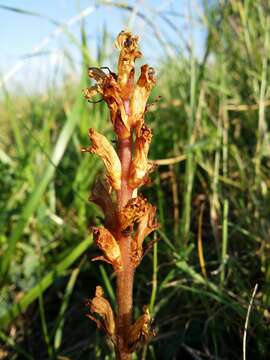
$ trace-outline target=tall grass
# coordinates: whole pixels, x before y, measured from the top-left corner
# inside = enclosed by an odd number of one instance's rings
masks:
[[[200,20],[206,34],[206,44],[202,56],[197,56],[195,42],[175,57],[165,57],[157,70],[159,81],[152,98],[161,94],[161,100],[151,106],[158,108],[153,113],[150,106],[147,117],[154,134],[150,157],[161,164],[153,176],[153,183],[145,191],[150,201],[157,203],[161,226],[153,252],[148,252],[141,267],[136,274],[135,291],[137,308],[148,302],[156,320],[158,333],[151,343],[142,350],[141,359],[242,359],[242,345],[246,313],[255,282],[259,285],[250,315],[246,349],[247,359],[267,359],[270,352],[269,329],[270,286],[269,237],[270,232],[269,211],[269,188],[270,146],[267,120],[269,116],[269,33],[270,9],[267,1],[230,0],[217,2],[205,1]],[[86,144],[85,134],[89,126],[111,132],[103,104],[87,104],[83,101],[81,91],[86,80],[84,71],[77,83],[66,83],[65,88],[52,90],[42,97],[15,98],[7,92],[1,103],[3,144],[0,154],[1,180],[1,290],[0,317],[2,352],[7,352],[7,359],[55,359],[61,355],[71,359],[112,359],[109,343],[106,347],[94,326],[84,316],[83,299],[90,296],[89,290],[102,281],[112,304],[115,300],[111,284],[115,278],[107,276],[107,266],[93,267],[88,260],[96,251],[87,230],[99,210],[87,202],[88,190],[102,165],[93,157],[81,157],[80,146]],[[85,29],[82,25],[80,45],[83,68],[90,64],[106,65],[110,60],[100,50],[98,59],[87,58],[88,52]],[[148,278],[153,277],[146,287],[139,286]]]

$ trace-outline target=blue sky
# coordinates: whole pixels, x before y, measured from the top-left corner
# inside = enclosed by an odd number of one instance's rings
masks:
[[[69,53],[78,66],[80,62],[80,56],[77,48],[70,40],[65,32],[59,32],[52,39],[50,36],[60,24],[70,21],[75,22],[68,29],[79,41],[79,33],[80,21],[76,21],[76,16],[86,10],[84,19],[90,48],[95,57],[98,42],[104,25],[113,37],[127,25],[136,33],[140,35],[143,40],[142,50],[144,51],[145,60],[155,64],[163,57],[169,55],[173,56],[182,49],[183,43],[181,37],[188,41],[189,36],[188,21],[189,14],[198,11],[200,1],[186,0],[156,0],[122,1],[128,5],[135,8],[133,12],[120,10],[113,6],[104,5],[96,8],[94,1],[79,0],[0,0],[0,5],[12,7],[36,13],[41,16],[35,16],[9,11],[0,7],[0,17],[1,21],[0,34],[1,41],[0,46],[1,53],[0,62],[0,82],[5,80],[5,86],[11,89],[19,84],[25,89],[41,89],[54,80],[56,67],[63,69],[67,67],[65,53]],[[202,50],[203,36],[202,28],[196,24],[194,33],[198,51]],[[139,17],[136,11],[140,11],[152,21],[155,30]],[[38,56],[30,56],[34,48],[44,43]],[[162,18],[163,14],[175,25],[175,31]],[[164,48],[156,39],[158,33],[164,41]],[[51,19],[59,24],[53,23]]]

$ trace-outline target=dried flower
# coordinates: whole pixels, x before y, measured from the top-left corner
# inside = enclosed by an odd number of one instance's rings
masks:
[[[132,260],[134,264],[135,267],[138,266],[142,258],[143,254],[143,242],[146,237],[153,231],[157,229],[159,225],[155,220],[156,207],[152,206],[149,202],[148,204],[147,202],[145,211],[143,215],[139,220],[137,230],[131,245],[132,251]]]
[[[87,88],[83,90],[85,98],[89,100],[93,97],[96,96],[96,95],[101,93],[100,89],[98,85],[94,85],[94,86]]]
[[[117,154],[115,150],[106,137],[91,128],[89,131],[89,137],[92,142],[92,146],[88,148],[82,148],[81,151],[86,152],[94,153],[100,156],[104,162],[107,172],[107,177],[111,185],[115,190],[119,190],[121,185],[121,163]]]
[[[136,127],[136,131],[138,134],[138,131],[144,122],[144,114],[146,110],[146,104],[151,91],[156,82],[156,79],[154,73],[154,69],[145,64],[141,68],[141,74],[138,80],[133,93],[130,103],[130,116],[129,121],[131,126]]]
[[[122,231],[126,229],[131,225],[139,221],[145,212],[146,210],[146,206],[147,200],[139,196],[139,197],[134,198],[130,199],[123,209],[121,211],[120,215],[120,219],[121,229]]]
[[[106,228],[102,227],[92,227],[91,229],[93,233],[95,238],[95,242],[98,248],[103,251],[103,256],[95,257],[97,258],[92,259],[92,261],[101,260],[111,264],[114,268],[116,271],[121,270],[122,266],[122,262],[120,249],[118,244],[113,235]]]
[[[129,99],[130,95],[133,90],[134,84],[135,64],[135,60],[141,56],[141,52],[137,50],[138,36],[133,36],[130,32],[126,31],[121,31],[117,38],[116,42],[116,46],[120,51],[118,66],[118,83],[121,89],[121,94],[123,99],[125,100]]]
[[[136,348],[137,348],[141,345],[150,340],[150,338],[156,333],[152,330],[151,325],[151,319],[149,311],[147,307],[145,305],[143,315],[140,316],[132,326],[131,326],[129,331],[127,340],[130,352],[134,352]]]
[[[144,184],[148,181],[148,176],[150,172],[154,169],[154,165],[148,162],[148,153],[151,140],[152,136],[151,131],[144,123],[140,129],[139,133],[137,136],[135,146],[135,153],[134,158],[130,166],[129,175],[129,186],[134,189]]]
[[[102,328],[112,340],[115,343],[115,323],[113,311],[110,304],[107,299],[103,297],[104,292],[101,286],[96,286],[95,297],[87,302],[86,304],[89,308],[91,313],[86,315],[88,317],[92,320],[96,322],[98,328]],[[95,314],[99,316],[97,318],[90,314]]]
[[[116,229],[117,223],[115,220],[116,218],[116,207],[111,197],[109,186],[108,182],[104,180],[105,181],[103,181],[99,179],[95,183],[92,189],[91,194],[88,201],[92,201],[102,209],[105,216],[105,224],[106,228],[112,231]]]
[[[118,84],[114,78],[110,74],[104,83],[103,92],[103,97],[107,104],[110,110],[112,124],[117,135],[121,138],[128,138],[130,135],[130,128],[124,102],[121,95],[121,90]]]
[[[84,90],[84,94],[86,99],[90,99],[97,94],[101,94],[104,100],[107,104],[109,108],[112,123],[116,132],[120,138],[126,138],[130,136],[130,126],[128,120],[128,116],[126,112],[125,105],[121,94],[121,90],[113,73],[106,74],[105,72],[99,69],[95,68],[90,68],[89,73],[90,77],[96,80],[97,84],[91,87]]]

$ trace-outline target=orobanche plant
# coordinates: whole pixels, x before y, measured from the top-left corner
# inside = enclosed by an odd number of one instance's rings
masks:
[[[102,260],[112,265],[116,276],[117,296],[117,314],[114,313],[109,302],[105,297],[101,286],[96,287],[95,295],[87,304],[90,310],[89,317],[96,322],[98,327],[104,330],[115,346],[116,355],[118,360],[131,359],[131,354],[142,344],[154,335],[151,326],[151,319],[148,307],[144,307],[141,316],[133,323],[133,286],[135,270],[141,262],[145,252],[144,241],[147,236],[158,227],[155,217],[156,209],[143,197],[138,194],[138,189],[149,181],[149,174],[153,169],[153,164],[149,163],[147,156],[152,136],[151,131],[144,121],[149,95],[156,81],[153,69],[146,64],[141,67],[141,74],[136,82],[135,77],[135,60],[143,55],[138,49],[138,36],[133,36],[129,31],[121,31],[117,38],[116,45],[120,52],[118,64],[118,75],[105,68],[89,68],[89,76],[96,81],[95,85],[85,90],[84,95],[88,100],[99,93],[108,106],[112,123],[117,139],[117,150],[107,138],[93,129],[89,129],[89,135],[92,145],[87,148],[82,148],[82,151],[97,154],[102,158],[106,169],[106,180],[97,180],[92,190],[91,200],[103,209],[104,215],[104,226],[92,228],[96,245],[101,250],[102,255],[92,260]]]

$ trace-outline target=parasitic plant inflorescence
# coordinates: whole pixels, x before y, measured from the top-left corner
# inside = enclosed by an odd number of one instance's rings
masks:
[[[153,166],[148,160],[148,153],[152,135],[150,128],[146,125],[144,119],[147,108],[147,101],[151,91],[156,82],[154,70],[146,64],[141,67],[141,74],[136,82],[135,77],[135,60],[143,55],[138,49],[138,38],[127,31],[121,31],[117,38],[116,45],[120,52],[118,64],[118,74],[98,68],[89,68],[89,77],[95,80],[95,85],[84,90],[85,99],[90,99],[99,93],[108,106],[111,120],[117,139],[117,150],[104,136],[93,129],[89,129],[90,147],[81,150],[96,154],[102,158],[106,169],[106,179],[97,181],[93,188],[90,200],[97,204],[104,212],[104,227],[92,227],[96,245],[101,250],[102,255],[92,260],[102,260],[111,264],[116,275],[117,297],[117,314],[114,313],[108,301],[104,296],[102,287],[97,286],[95,296],[87,302],[90,312],[88,317],[95,321],[98,327],[103,329],[114,344],[118,360],[126,360],[131,359],[131,354],[143,343],[147,341],[154,335],[151,326],[151,318],[148,308],[144,307],[142,315],[133,323],[133,284],[135,268],[140,264],[145,251],[143,243],[145,238],[158,227],[155,217],[156,209],[143,197],[138,194],[138,188],[145,184],[149,181],[149,173],[153,170]],[[112,196],[115,191],[116,196]]]

